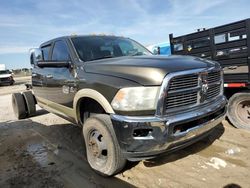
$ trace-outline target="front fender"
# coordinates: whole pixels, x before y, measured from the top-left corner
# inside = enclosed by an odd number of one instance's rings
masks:
[[[80,100],[86,97],[86,98],[90,98],[96,101],[102,106],[106,113],[111,114],[115,114],[115,113],[111,105],[108,101],[102,94],[95,90],[88,88],[84,89],[82,89],[77,92],[74,98],[73,107],[73,108],[76,113],[76,122],[79,123],[80,121],[80,113],[78,109],[80,104]]]

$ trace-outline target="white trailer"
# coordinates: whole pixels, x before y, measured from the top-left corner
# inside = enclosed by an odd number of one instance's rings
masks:
[[[6,69],[5,64],[0,64],[0,70],[5,70]]]

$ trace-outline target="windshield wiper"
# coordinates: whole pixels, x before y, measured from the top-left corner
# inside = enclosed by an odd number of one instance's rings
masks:
[[[92,59],[89,61],[91,61],[102,59],[111,58],[115,57],[111,55],[109,56],[105,56]]]
[[[136,52],[130,55],[131,56],[135,56],[144,55],[144,53],[142,52]]]

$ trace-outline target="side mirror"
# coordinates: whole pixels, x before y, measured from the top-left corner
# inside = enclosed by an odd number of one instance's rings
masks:
[[[153,54],[156,55],[160,55],[160,47],[159,46],[155,46],[153,50]]]
[[[66,67],[66,68],[70,67],[70,61],[59,61],[61,62],[55,61],[46,61],[44,62],[39,62],[38,61],[37,66],[41,68],[48,67],[52,67],[57,68],[55,67],[61,68]]]
[[[42,50],[39,48],[34,48],[30,50],[30,64],[33,66],[37,64],[38,62],[43,60],[42,55]]]
[[[158,54],[157,50],[154,50],[153,53],[153,55],[158,55]]]

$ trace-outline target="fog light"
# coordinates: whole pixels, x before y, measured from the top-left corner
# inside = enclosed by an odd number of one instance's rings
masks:
[[[133,136],[136,137],[144,137],[151,136],[152,132],[152,129],[136,129],[135,131],[134,129]]]

